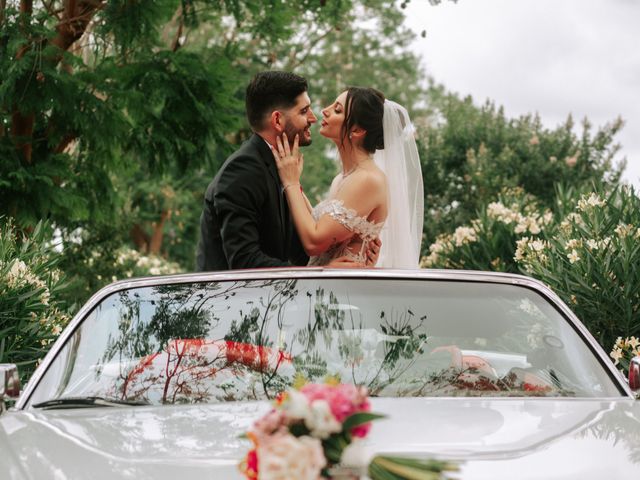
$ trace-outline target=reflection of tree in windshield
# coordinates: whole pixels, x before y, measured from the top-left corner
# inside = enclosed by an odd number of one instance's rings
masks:
[[[260,326],[255,327],[255,338],[251,338],[252,325],[261,320],[263,325],[274,316],[279,317],[286,298],[291,298],[295,281],[249,282],[175,285],[152,288],[150,296],[142,298],[139,291],[134,290],[120,293],[118,336],[109,338],[98,375],[102,374],[105,364],[117,362],[119,366],[119,375],[109,394],[124,399],[142,399],[161,403],[196,402],[211,399],[213,394],[220,400],[232,400],[237,396],[235,379],[249,371],[270,377],[282,362],[287,361],[287,356],[268,348],[271,343],[264,335]],[[220,314],[230,309],[229,301],[239,290],[253,289],[270,294],[265,298],[261,297],[263,315],[256,306],[245,313],[239,312],[242,320],[233,323],[227,335],[222,334],[219,338],[207,338],[210,333],[214,333],[220,322]]]
[[[388,314],[382,310],[376,320],[365,319],[357,306],[351,304],[346,293],[340,296],[321,287],[299,294],[296,280],[269,280],[244,282],[174,285],[126,291],[119,294],[117,334],[109,337],[97,376],[103,375],[107,365],[118,364],[118,374],[105,394],[128,400],[145,400],[155,403],[222,401],[271,398],[301,377],[309,381],[322,381],[329,375],[368,386],[376,395],[409,368],[415,355],[421,353],[427,335],[419,332],[425,317],[417,318],[410,309]]]
[[[187,403],[209,401],[229,401],[274,398],[277,393],[299,380],[321,382],[330,377],[368,387],[373,396],[410,396],[502,394],[511,395],[571,395],[554,375],[515,368],[497,375],[488,360],[465,352],[455,345],[432,345],[433,337],[427,337],[427,314],[410,305],[379,307],[360,295],[352,303],[349,289],[332,290],[321,284],[284,280],[276,280],[175,285],[126,291],[119,294],[117,333],[109,337],[98,374],[103,385],[111,382],[102,395],[129,400],[144,400],[154,403]],[[113,378],[104,377],[110,371]]]

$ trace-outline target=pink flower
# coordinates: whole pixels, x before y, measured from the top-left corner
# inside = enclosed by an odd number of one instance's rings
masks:
[[[287,425],[287,418],[284,412],[280,410],[273,409],[268,413],[254,423],[254,427],[253,431],[257,437],[262,438],[265,436],[272,435]]]
[[[370,410],[370,405],[367,396],[366,388],[347,384],[334,385],[307,384],[301,390],[311,403],[317,400],[323,400],[327,402],[330,408],[331,412],[338,422],[343,423],[345,419],[354,414],[360,412],[365,412]],[[365,436],[368,432],[370,428],[371,424],[365,424],[354,428],[351,433],[356,436],[361,437]]]

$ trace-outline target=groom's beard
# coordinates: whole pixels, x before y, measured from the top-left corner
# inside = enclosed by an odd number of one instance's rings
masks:
[[[302,129],[298,129],[294,127],[290,124],[287,124],[284,130],[290,143],[290,146],[292,146],[295,139],[295,135],[299,133],[299,146],[307,146],[311,144],[312,140],[310,134],[310,124],[306,127]]]

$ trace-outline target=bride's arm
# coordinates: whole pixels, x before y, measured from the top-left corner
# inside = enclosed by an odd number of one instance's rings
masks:
[[[296,140],[292,152],[288,148],[288,144],[285,137],[284,147],[280,144],[280,152],[273,151],[295,226],[305,251],[310,255],[317,255],[326,251],[331,245],[345,241],[353,236],[353,232],[342,223],[330,215],[324,215],[316,222],[307,207],[305,198],[299,187],[299,179],[302,172],[303,160],[299,154]],[[355,210],[357,215],[367,217],[377,205],[379,198],[380,186],[374,177],[363,170],[360,175],[353,175],[336,196],[336,200],[341,200],[345,208]]]

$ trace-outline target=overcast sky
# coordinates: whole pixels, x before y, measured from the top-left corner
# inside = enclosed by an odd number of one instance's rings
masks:
[[[463,95],[471,94],[477,104],[489,98],[504,106],[508,115],[513,116],[538,111],[546,127],[554,127],[564,121],[570,112],[577,121],[587,116],[596,127],[621,116],[627,123],[616,139],[622,144],[621,156],[627,156],[627,168],[623,178],[640,188],[640,0],[460,0],[456,3],[444,2],[438,6],[430,6],[427,0],[412,0],[406,9],[408,25],[417,32],[426,31],[426,38],[419,38],[414,47],[422,57],[427,73],[451,90]]]

